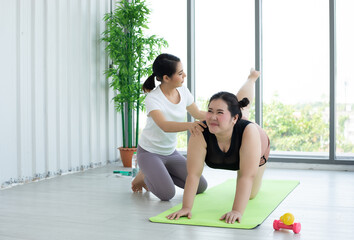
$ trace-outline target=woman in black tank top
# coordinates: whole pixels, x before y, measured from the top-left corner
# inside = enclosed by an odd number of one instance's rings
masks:
[[[202,134],[191,137],[188,144],[187,162],[188,174],[184,192],[182,209],[167,216],[170,219],[177,219],[182,216],[191,217],[191,211],[199,180],[203,170],[204,163],[213,168],[225,169],[238,171],[235,198],[231,211],[222,215],[220,219],[228,223],[240,222],[248,201],[256,196],[260,188],[265,167],[266,159],[268,159],[270,146],[268,137],[265,133],[258,125],[247,120],[247,115],[243,116],[249,109],[250,104],[249,99],[253,99],[254,84],[260,73],[256,71],[251,71],[249,78],[237,94],[237,98],[234,94],[226,92],[220,92],[212,96],[209,102],[208,111],[206,119],[207,127]]]

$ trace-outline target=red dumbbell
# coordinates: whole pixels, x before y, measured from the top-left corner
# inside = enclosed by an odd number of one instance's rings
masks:
[[[282,228],[287,229],[291,229],[296,234],[300,232],[301,228],[301,224],[299,223],[294,223],[290,225],[287,225],[283,223],[279,220],[274,220],[273,224],[273,228],[276,230],[280,230]]]

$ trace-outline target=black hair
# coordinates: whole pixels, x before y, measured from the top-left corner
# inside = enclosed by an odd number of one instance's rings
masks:
[[[214,100],[221,99],[228,105],[228,109],[230,112],[232,117],[238,115],[240,120],[242,117],[242,113],[241,109],[249,104],[249,100],[248,98],[244,98],[240,101],[238,101],[237,96],[233,94],[228,92],[222,91],[215,94],[210,98],[208,106],[210,105],[210,101],[211,102]]]
[[[179,58],[171,54],[163,53],[158,56],[154,61],[152,66],[153,74],[149,76],[145,82],[144,81],[143,88],[144,92],[149,92],[155,88],[155,84],[154,79],[156,76],[156,80],[162,82],[164,74],[170,77],[177,71],[177,63],[181,61],[180,60]]]

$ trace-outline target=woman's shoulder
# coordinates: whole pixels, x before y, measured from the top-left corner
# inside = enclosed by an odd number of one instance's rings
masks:
[[[147,96],[151,95],[155,95],[159,93],[160,91],[161,93],[160,85],[159,85],[146,94]]]
[[[234,124],[234,129],[239,129],[240,132],[240,130],[242,131],[249,125],[254,123],[250,121],[245,119],[239,119],[235,125]]]
[[[202,133],[203,136],[206,141],[209,139],[209,135],[213,134],[209,132],[209,129],[207,124],[205,120],[202,122],[206,125],[206,129],[205,127]]]
[[[241,119],[239,122],[239,126],[242,126],[245,130],[248,127],[252,128],[256,128],[256,129],[260,128],[263,129],[256,123],[245,119]]]
[[[146,94],[146,99],[152,99],[159,98],[160,94],[161,91],[159,86],[158,86]]]
[[[240,119],[239,122],[240,123],[244,125],[249,125],[247,124],[253,123],[253,122],[246,119]]]
[[[193,149],[198,150],[196,149],[201,149],[197,146],[204,148],[205,150],[207,146],[207,139],[205,133],[206,135],[206,129],[204,129],[203,134],[199,134],[191,135],[188,144],[188,150]]]
[[[254,123],[250,121],[246,120],[244,121],[247,121],[244,127],[243,134],[242,133],[242,138],[246,137],[250,137],[257,136],[259,134],[258,131],[257,124]]]
[[[177,88],[177,89],[180,93],[187,94],[191,94],[190,91],[186,86],[182,85],[182,86]]]

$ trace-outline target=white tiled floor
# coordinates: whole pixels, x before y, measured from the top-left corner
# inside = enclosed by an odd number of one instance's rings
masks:
[[[236,239],[324,239],[354,239],[354,172],[283,169],[268,168],[265,173],[264,179],[295,179],[300,180],[300,184],[260,226],[252,230],[231,229],[152,223],[147,219],[166,210],[182,201],[183,190],[178,190],[174,199],[168,202],[162,202],[149,193],[133,194],[130,189],[131,177],[118,177],[112,174],[113,170],[120,168],[118,164],[111,164],[103,167],[33,183],[18,186],[0,191],[0,240],[82,239],[86,240],[113,239],[191,239],[195,240]],[[284,212],[293,212],[297,221],[302,223],[302,229],[299,235],[287,230],[274,231],[272,225],[273,220],[279,218]],[[235,172],[210,169],[206,167],[204,174],[208,181],[209,187],[214,186],[230,178],[235,177]]]

